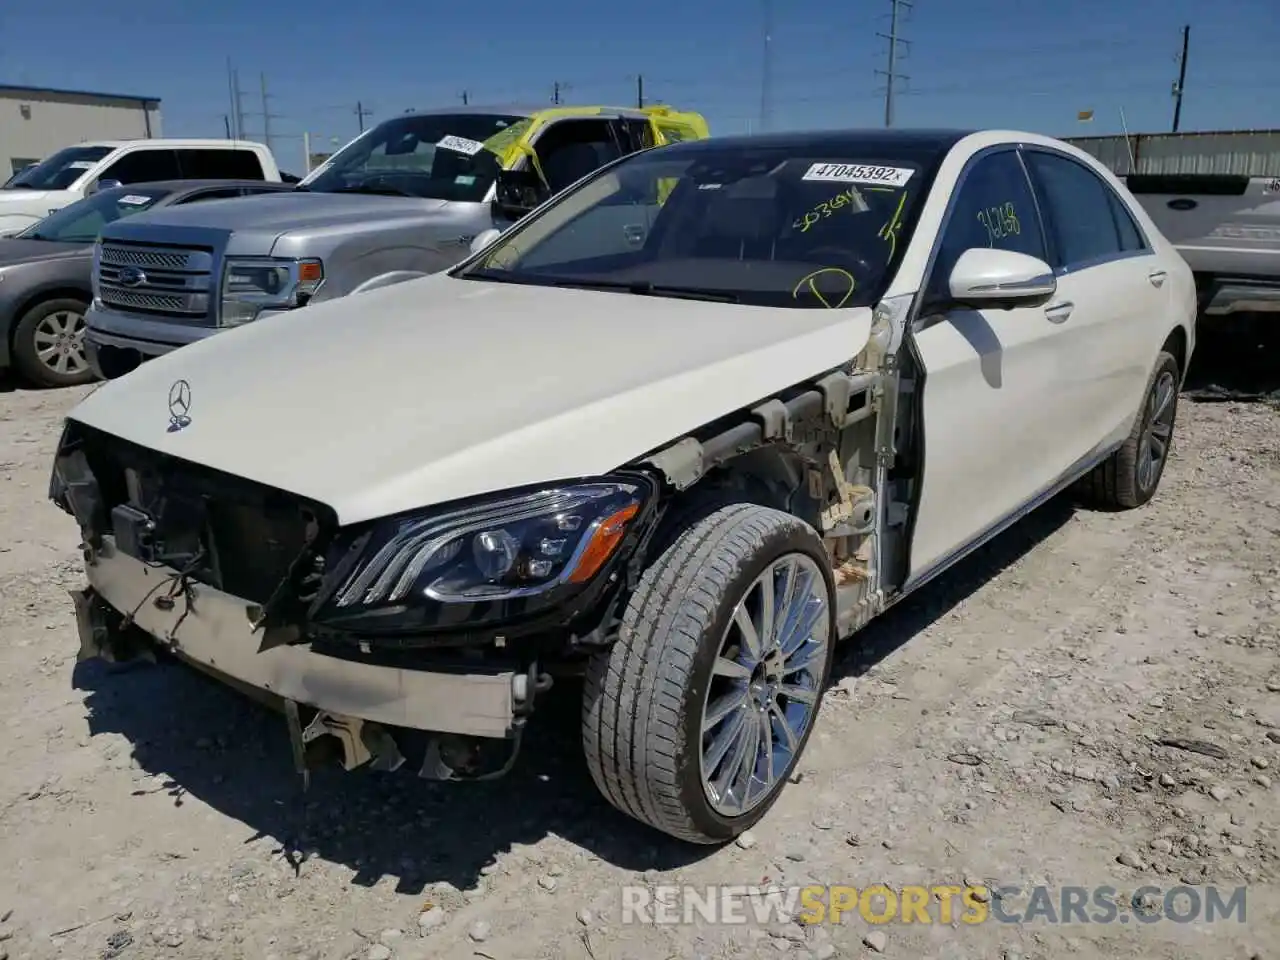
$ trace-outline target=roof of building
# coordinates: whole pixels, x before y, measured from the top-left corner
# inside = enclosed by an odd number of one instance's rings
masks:
[[[103,99],[132,101],[157,104],[161,102],[161,98],[157,97],[105,92],[46,87],[42,87],[0,83],[0,92],[13,92],[29,94],[47,94],[67,96],[89,97]]]

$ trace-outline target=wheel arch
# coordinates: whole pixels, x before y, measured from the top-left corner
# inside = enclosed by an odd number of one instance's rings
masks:
[[[1178,365],[1182,380],[1185,380],[1188,371],[1190,359],[1188,355],[1188,348],[1190,340],[1188,332],[1183,325],[1178,324],[1170,332],[1162,345],[1161,350],[1170,353],[1175,359]]]

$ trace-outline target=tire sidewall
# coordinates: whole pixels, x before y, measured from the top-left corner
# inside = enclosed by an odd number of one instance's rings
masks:
[[[817,535],[797,521],[791,524],[775,527],[735,574],[722,595],[714,616],[704,631],[690,671],[690,681],[685,688],[680,711],[682,742],[676,770],[681,802],[697,829],[705,836],[723,841],[730,840],[761,819],[776,801],[803,752],[817,721],[831,669],[837,637],[835,585],[828,558]],[[704,703],[721,642],[730,624],[736,606],[759,575],[780,557],[792,553],[804,554],[816,562],[827,590],[829,636],[826,661],[823,665],[812,720],[800,740],[790,765],[780,775],[770,794],[753,809],[737,817],[725,817],[712,808],[703,788],[701,765],[702,735],[701,726]]]
[[[60,374],[48,368],[38,357],[34,341],[34,334],[41,321],[51,314],[63,311],[73,311],[79,313],[83,322],[88,309],[88,302],[65,297],[48,300],[38,303],[26,311],[19,320],[14,330],[13,341],[13,352],[15,364],[24,377],[37,385],[45,387],[63,387],[84,384],[94,379],[91,368],[73,375]]]

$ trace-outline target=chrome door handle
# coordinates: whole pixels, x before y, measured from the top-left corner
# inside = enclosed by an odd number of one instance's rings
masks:
[[[1162,286],[1167,276],[1167,272],[1163,270],[1154,270],[1148,274],[1149,281],[1156,287]]]
[[[1069,318],[1074,308],[1074,304],[1069,301],[1065,301],[1050,305],[1045,308],[1045,316],[1052,322],[1062,322]]]

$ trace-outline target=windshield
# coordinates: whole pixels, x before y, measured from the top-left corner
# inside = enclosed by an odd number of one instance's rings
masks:
[[[510,144],[514,126],[531,122],[519,116],[451,114],[405,116],[383,122],[339,151],[312,177],[304,181],[301,188],[321,192],[367,192],[456,201],[482,202],[500,170],[500,151]]]
[[[4,185],[3,189],[61,190],[68,188],[111,152],[113,148],[102,146],[78,146],[65,148],[51,155],[42,161],[20,172]]]
[[[135,186],[109,189],[60,209],[21,233],[18,238],[75,243],[93,243],[107,224],[149,209],[172,191]]]
[[[478,279],[732,301],[752,305],[798,308],[832,308],[869,305],[880,295],[907,241],[924,176],[914,162],[882,156],[819,156],[773,145],[661,149],[632,156],[566,194],[538,215],[527,219],[456,275]]]

